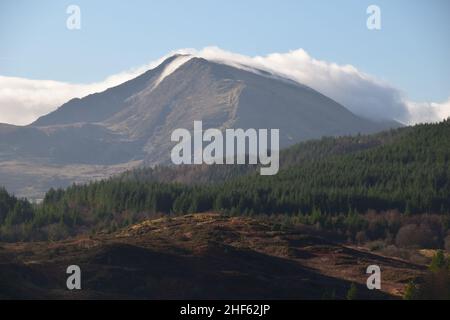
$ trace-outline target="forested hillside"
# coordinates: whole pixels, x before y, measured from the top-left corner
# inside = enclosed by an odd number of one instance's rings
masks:
[[[329,137],[325,137],[319,140],[312,140],[300,143],[286,149],[280,150],[280,165],[281,169],[300,165],[338,155],[349,154],[368,149],[384,144],[392,143],[408,133],[411,129],[409,126],[401,129],[391,130],[376,134],[369,135],[346,136],[337,138]],[[258,172],[258,165],[181,165],[179,166],[165,166],[147,167],[136,169],[126,172],[119,177],[122,179],[143,182],[179,182],[185,184],[200,184],[211,183],[215,184],[241,176]]]
[[[405,213],[450,213],[450,121],[436,125],[420,125],[400,136],[394,142],[388,143],[356,153],[328,157],[317,161],[305,161],[300,165],[295,165],[280,171],[278,175],[271,177],[255,175],[230,181],[221,186],[218,195],[220,202],[216,204],[216,208],[238,209],[239,212],[246,211],[274,213],[281,212],[308,212],[315,208],[328,213],[345,212],[349,210],[364,212],[369,209],[381,210],[396,209]]]
[[[431,213],[448,215],[450,211],[450,120],[437,124],[429,124],[400,129],[372,136],[329,138],[294,146],[281,154],[282,168],[276,176],[259,176],[252,167],[239,166],[235,167],[222,166],[191,168],[167,168],[147,169],[131,172],[123,176],[87,185],[73,186],[65,190],[50,190],[46,195],[43,203],[34,207],[31,214],[13,214],[15,218],[8,218],[14,211],[11,204],[2,204],[2,225],[1,234],[3,239],[28,238],[64,237],[75,232],[91,230],[111,230],[131,223],[154,214],[201,212],[212,210],[234,214],[287,214],[300,216],[319,215],[334,216],[345,215],[349,217],[372,210],[379,211],[396,210],[406,215]],[[191,184],[176,183],[177,178],[184,175],[185,180]],[[10,203],[8,196],[3,196],[3,203]]]

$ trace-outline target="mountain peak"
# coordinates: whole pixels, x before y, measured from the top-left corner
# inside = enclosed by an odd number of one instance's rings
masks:
[[[50,164],[91,166],[104,165],[112,169],[142,162],[152,165],[170,162],[171,134],[177,128],[193,129],[193,121],[202,120],[204,129],[215,128],[222,130],[229,128],[280,129],[280,147],[285,147],[301,141],[328,136],[334,136],[381,131],[386,128],[355,115],[338,103],[310,88],[272,73],[229,61],[218,61],[187,54],[177,54],[167,58],[158,66],[122,84],[80,99],[72,99],[53,112],[39,119],[28,127],[9,128],[1,127],[0,133],[4,154],[9,159],[25,159],[32,162],[39,160]]]

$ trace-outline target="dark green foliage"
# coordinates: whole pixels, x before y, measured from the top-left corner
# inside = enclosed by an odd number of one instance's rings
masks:
[[[248,177],[244,177],[227,182],[221,189],[231,201],[228,207],[236,207],[242,211],[250,208],[268,213],[283,212],[287,213],[298,212],[310,212],[314,208],[330,213],[354,211],[363,212],[369,209],[379,210],[394,209],[404,212],[418,213],[431,212],[450,213],[450,120],[437,125],[422,125],[408,131],[408,134],[400,134],[394,142],[356,153],[329,157],[321,160],[306,162],[299,166],[292,166],[271,177],[255,175]]]
[[[352,283],[346,295],[347,300],[354,300],[358,299],[358,290],[355,284],[353,283]]]
[[[8,194],[4,188],[0,188],[0,240],[15,241],[29,239],[24,235],[28,235],[32,232],[30,225],[34,215],[34,210],[31,204],[26,199],[20,199]]]
[[[15,197],[8,194],[4,188],[0,188],[0,225],[4,224],[8,226],[19,224],[31,220],[33,215],[33,210],[29,202],[24,199],[18,199]]]

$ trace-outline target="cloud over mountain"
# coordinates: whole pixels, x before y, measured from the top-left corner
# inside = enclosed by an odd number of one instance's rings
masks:
[[[351,65],[339,65],[335,63],[315,59],[302,49],[295,50],[284,53],[275,53],[264,56],[257,56],[251,57],[226,51],[216,47],[208,47],[201,50],[189,49],[178,50],[146,65],[111,76],[102,81],[89,84],[76,84],[46,80],[35,80],[20,78],[0,76],[0,122],[19,124],[28,124],[40,116],[54,110],[65,102],[75,97],[82,97],[95,92],[99,92],[133,78],[147,70],[155,67],[172,54],[177,53],[183,53],[230,65],[244,69],[260,69],[292,79],[310,87],[337,101],[356,114],[375,120],[392,119],[408,124],[423,122],[435,122],[450,116],[450,99],[442,103],[432,102],[410,102],[401,90],[360,71]]]
[[[146,65],[116,74],[112,75],[101,81],[87,84],[79,84],[48,80],[36,80],[24,78],[0,76],[0,123],[5,123],[21,125],[29,124],[39,117],[57,109],[59,106],[73,98],[81,98],[90,94],[103,91],[111,87],[116,86],[139,75],[146,71],[155,67],[165,60],[169,55],[168,55]]]

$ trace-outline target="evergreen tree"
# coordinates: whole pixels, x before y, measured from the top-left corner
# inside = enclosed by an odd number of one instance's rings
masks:
[[[358,290],[356,285],[354,284],[356,283],[352,283],[346,295],[347,300],[356,300],[358,297]]]

